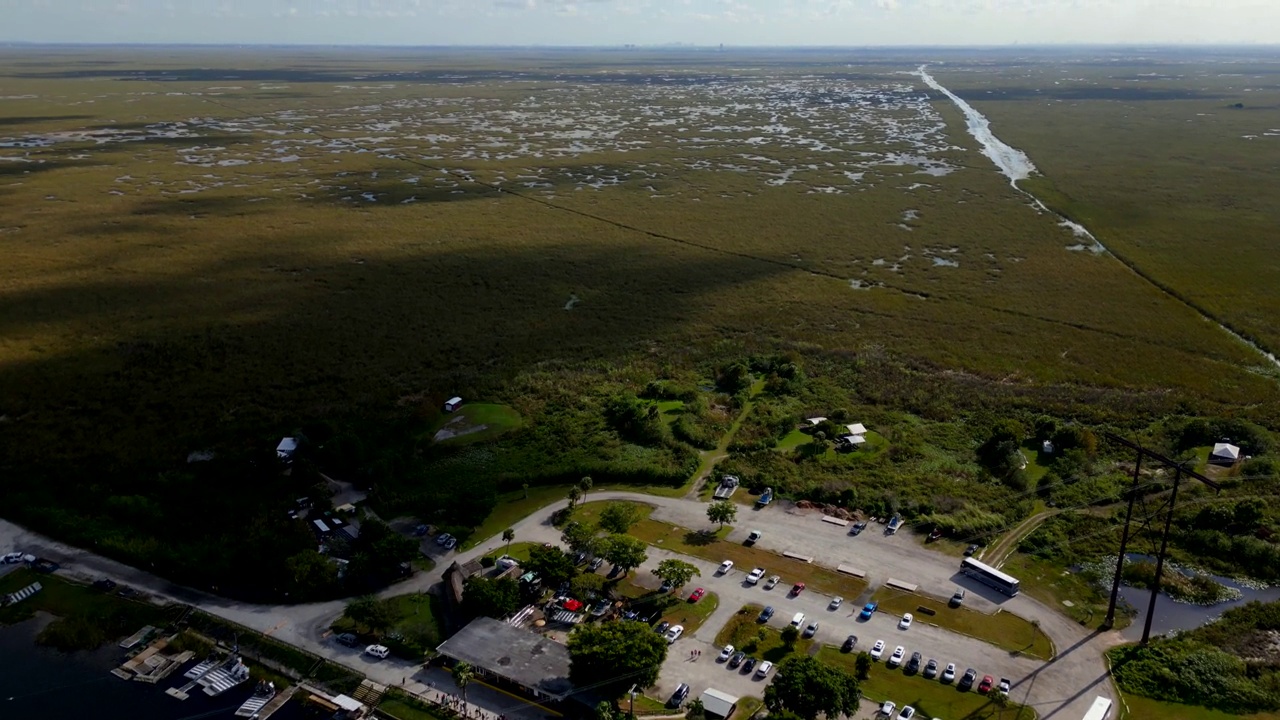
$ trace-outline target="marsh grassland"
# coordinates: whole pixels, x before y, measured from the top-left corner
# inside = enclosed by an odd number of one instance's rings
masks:
[[[1274,113],[1276,76],[1256,67],[1227,80],[1211,59],[1176,77],[1126,82],[1127,96],[1044,98],[1060,73],[1116,85],[1115,66],[1070,67],[1057,57],[988,63],[957,54],[933,72],[991,115],[1001,136],[1028,151],[1044,172],[1031,186],[1173,292],[1162,290],[1110,256],[1068,250],[1078,240],[1051,215],[1034,209],[978,151],[955,107],[911,76],[921,57],[825,52],[531,52],[110,49],[9,49],[0,54],[0,402],[6,514],[71,539],[202,578],[269,537],[285,559],[303,553],[310,540],[282,520],[289,501],[317,480],[312,465],[256,484],[261,465],[237,463],[299,429],[324,450],[323,468],[374,489],[373,501],[389,514],[447,512],[458,525],[478,526],[501,493],[596,473],[606,480],[680,485],[729,415],[710,383],[715,367],[754,354],[791,353],[820,384],[785,412],[812,412],[820,402],[862,404],[901,425],[892,438],[938,435],[940,446],[967,455],[973,440],[957,427],[918,429],[921,419],[958,422],[968,406],[1048,407],[1089,418],[1248,409],[1263,421],[1279,396],[1274,369],[1187,306],[1188,299],[1267,345],[1276,337],[1274,180]],[[673,436],[641,442],[607,423],[607,398],[658,378],[690,388]],[[440,401],[455,394],[502,404],[521,416],[520,428],[492,442],[431,446]],[[184,462],[200,450],[216,451],[216,470]],[[928,458],[934,468],[968,467],[948,451]],[[212,482],[227,497],[197,510]],[[199,523],[207,511],[241,522]]]

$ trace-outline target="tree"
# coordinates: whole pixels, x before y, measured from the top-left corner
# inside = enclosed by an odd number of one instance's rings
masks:
[[[688,708],[685,716],[686,720],[705,720],[706,716],[704,706],[700,698],[695,698],[688,704]]]
[[[528,500],[528,496],[529,484],[527,483],[522,483],[522,488],[524,495],[524,499]]]
[[[799,638],[799,629],[793,625],[789,625],[781,631],[780,635],[782,641],[787,648],[793,649]]]
[[[718,523],[723,527],[724,525],[735,521],[737,514],[737,508],[736,504],[728,500],[724,500],[710,503],[707,508],[707,516],[710,521]]]
[[[378,634],[392,627],[398,619],[390,606],[386,603],[372,596],[364,596],[354,600],[347,605],[344,611],[346,617],[368,629],[371,633]]]
[[[632,621],[622,621],[600,624],[580,624],[568,637],[567,646],[570,657],[570,680],[579,687],[600,685],[611,686],[609,691],[600,690],[602,696],[615,696],[633,684],[643,687],[651,686],[656,681],[668,648],[667,642],[646,624]]]
[[[609,532],[614,533],[625,534],[640,520],[641,514],[640,508],[636,503],[618,502],[613,502],[608,504],[600,514],[599,523],[600,527]]]
[[[462,694],[465,703],[467,699],[467,687],[474,677],[474,670],[471,665],[465,662],[458,662],[453,668],[454,684],[458,687]]]
[[[579,480],[577,487],[584,495],[591,491],[593,484],[593,479],[589,476],[585,476]]]
[[[513,528],[508,528],[503,531],[502,535],[502,539],[506,542],[507,549],[509,550],[510,543],[514,540],[515,536],[515,532]]]
[[[843,715],[851,715],[857,710],[859,703],[858,681],[846,672],[822,663],[810,656],[788,658],[780,663],[772,683],[765,690],[764,698],[765,706],[772,712],[790,712],[805,720],[813,720],[820,715],[833,718]]]
[[[288,558],[286,567],[293,584],[295,599],[304,599],[318,595],[335,586],[338,581],[338,566],[328,558],[315,550],[309,548]]]
[[[582,497],[582,492],[579,487],[575,486],[570,488],[567,495],[568,501],[568,507],[571,511],[575,506]]]
[[[873,664],[873,660],[867,652],[860,652],[856,658],[855,662],[856,678],[861,681],[865,681],[869,676],[870,670]]]
[[[602,541],[601,556],[614,565],[622,568],[624,574],[644,563],[647,558],[645,542],[627,535],[616,534],[610,536]]]
[[[474,616],[484,616],[494,618],[501,618],[510,614],[518,608],[520,603],[520,586],[510,578],[499,578],[495,580],[478,576],[474,576],[464,579],[463,593],[465,609]]]
[[[603,590],[606,580],[605,576],[595,573],[583,573],[570,580],[569,593],[575,597],[584,598],[600,594]]]
[[[530,557],[523,567],[536,574],[547,585],[555,587],[572,579],[578,572],[571,556],[563,550],[557,547],[536,546],[530,549]]]
[[[596,550],[599,541],[596,530],[587,524],[577,521],[571,521],[563,528],[561,540],[574,552],[592,553]]]
[[[653,574],[678,589],[691,581],[693,577],[701,575],[700,570],[692,564],[676,559],[661,560]]]

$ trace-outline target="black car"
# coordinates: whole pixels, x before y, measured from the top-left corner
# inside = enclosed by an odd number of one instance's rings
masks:
[[[736,668],[740,666],[746,658],[746,654],[742,651],[737,651],[731,658],[728,663],[728,667],[732,668]]]
[[[690,690],[690,686],[685,683],[681,683],[667,702],[667,706],[671,708],[678,708],[688,697]]]
[[[964,556],[971,556],[977,552],[979,548],[979,546],[975,544],[970,544],[964,552]]]
[[[355,634],[349,633],[343,633],[336,636],[336,641],[341,644],[347,647],[356,647],[359,643],[359,639]]]
[[[656,632],[660,634],[665,633],[668,628],[670,627],[671,623],[667,621],[662,621],[654,628]]]
[[[96,581],[92,585],[93,588],[100,591],[109,592],[117,587],[117,583],[109,579],[101,579]]]
[[[914,652],[907,664],[905,670],[906,673],[911,674],[918,672],[920,668],[922,660],[922,656],[920,652]]]
[[[764,623],[768,621],[774,614],[774,608],[771,606],[766,606],[757,618],[757,622]]]
[[[855,536],[859,534],[866,528],[867,524],[866,522],[855,522],[851,528],[849,534]]]
[[[123,598],[130,599],[140,597],[140,592],[132,587],[125,586],[120,588],[117,593],[118,596]]]
[[[753,657],[747,657],[744,662],[742,667],[741,672],[745,674],[750,674],[755,667],[757,662],[757,659]]]
[[[968,668],[965,672],[958,685],[958,688],[963,691],[967,691],[971,689],[977,677],[977,671],[972,668]]]
[[[933,679],[938,673],[938,662],[934,659],[929,659],[924,668],[923,675],[926,679]]]
[[[841,646],[841,652],[850,653],[856,645],[858,640],[857,635],[849,635]]]

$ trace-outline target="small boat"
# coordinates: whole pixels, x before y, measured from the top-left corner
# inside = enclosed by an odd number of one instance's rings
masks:
[[[773,491],[771,487],[766,487],[757,501],[758,506],[767,506],[773,501]]]
[[[238,717],[254,717],[276,694],[276,689],[273,682],[260,681],[256,687],[254,694],[237,709],[234,714]]]

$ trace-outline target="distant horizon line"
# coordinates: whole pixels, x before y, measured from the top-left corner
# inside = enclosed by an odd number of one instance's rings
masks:
[[[699,44],[676,42],[648,44],[628,43],[596,44],[381,44],[311,42],[301,43],[226,42],[125,42],[36,41],[0,39],[0,46],[19,47],[125,47],[224,48],[260,47],[265,48],[344,48],[389,49],[478,50],[737,50],[845,50],[868,49],[884,50],[911,49],[981,50],[1002,49],[1124,49],[1128,50],[1193,49],[1280,49],[1280,42],[1226,43],[1166,42],[1128,44],[1075,42],[1052,43],[954,44],[872,44],[838,45],[761,45]]]

